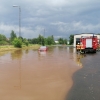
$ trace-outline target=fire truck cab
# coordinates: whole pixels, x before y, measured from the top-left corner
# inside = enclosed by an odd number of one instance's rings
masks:
[[[93,36],[95,35],[91,36],[88,36],[90,37],[84,36],[82,36],[80,40],[80,51],[84,53],[91,52],[97,53],[96,52],[96,51],[98,48],[98,40],[97,36]]]

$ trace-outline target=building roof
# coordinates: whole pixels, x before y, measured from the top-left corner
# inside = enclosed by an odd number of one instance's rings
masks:
[[[94,33],[81,33],[79,34],[73,34],[76,35],[87,34],[93,34],[97,35]]]

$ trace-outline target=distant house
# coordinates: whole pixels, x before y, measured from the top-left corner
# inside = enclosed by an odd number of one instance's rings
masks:
[[[69,45],[69,41],[67,41],[68,46]]]
[[[59,41],[55,41],[55,43],[59,43]]]

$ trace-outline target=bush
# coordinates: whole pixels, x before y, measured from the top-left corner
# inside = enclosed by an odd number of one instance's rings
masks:
[[[0,41],[0,45],[8,45],[9,43],[5,41]]]
[[[25,42],[26,46],[28,46],[29,45],[28,41]]]
[[[15,38],[13,41],[14,48],[15,47],[21,48],[22,46],[22,40],[20,38]]]

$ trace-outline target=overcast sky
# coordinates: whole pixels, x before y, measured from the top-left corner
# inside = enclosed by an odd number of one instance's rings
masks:
[[[7,36],[8,37],[10,37],[11,30],[15,30],[14,31],[19,37],[19,8],[17,7],[13,7],[13,5],[16,5],[20,6],[21,10],[21,36],[25,38],[33,38],[38,37],[39,34],[43,35],[43,37],[45,32],[45,37],[52,35],[56,38],[62,37],[67,38],[68,38],[70,34],[90,33],[100,33],[100,0],[0,0],[0,34],[3,34]]]

